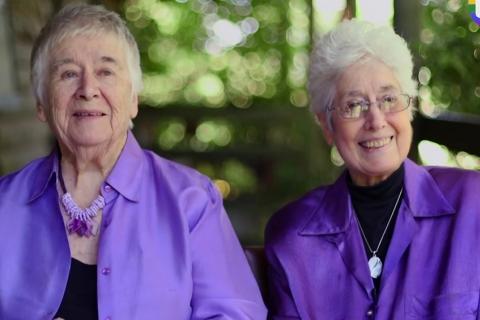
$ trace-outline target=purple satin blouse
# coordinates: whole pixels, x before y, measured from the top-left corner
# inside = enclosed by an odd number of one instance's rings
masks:
[[[110,174],[102,186],[102,193],[106,201],[101,226],[97,266],[97,279],[99,319],[124,320],[173,319],[266,319],[266,311],[256,283],[237,238],[222,205],[222,199],[209,179],[191,169],[164,159],[149,151],[142,150],[130,132],[125,147]],[[17,320],[30,320],[52,319],[62,300],[70,268],[70,254],[65,228],[58,205],[55,170],[58,160],[55,152],[49,156],[34,161],[21,170],[0,179],[0,296],[0,319]]]
[[[266,250],[269,263],[269,280],[271,296],[271,319],[334,320],[360,320],[365,319],[388,320],[472,320],[479,319],[480,283],[480,172],[438,167],[421,167],[406,159],[405,164],[404,196],[400,206],[391,242],[385,259],[378,298],[373,293],[374,284],[370,276],[363,242],[354,213],[344,174],[332,185],[316,189],[276,213],[268,224],[266,232]]]

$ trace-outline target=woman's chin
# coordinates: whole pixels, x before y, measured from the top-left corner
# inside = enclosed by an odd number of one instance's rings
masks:
[[[67,144],[75,148],[86,148],[105,147],[112,142],[112,138],[113,138],[112,134],[107,135],[105,134],[95,134],[91,132],[88,133],[72,135],[69,140]]]
[[[401,166],[401,162],[394,161],[396,162],[377,161],[379,162],[365,164],[360,168],[356,169],[347,167],[349,171],[352,178],[357,185],[373,185],[379,183],[387,178]]]

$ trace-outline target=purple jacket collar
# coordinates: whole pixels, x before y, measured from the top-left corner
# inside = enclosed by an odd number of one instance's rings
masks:
[[[142,178],[141,172],[145,164],[144,159],[143,151],[131,132],[129,130],[126,143],[118,159],[106,180],[107,183],[127,199],[134,202],[138,202],[140,189]]]
[[[140,173],[144,165],[144,160],[141,148],[129,130],[127,137],[126,142],[120,155],[106,180],[107,183],[124,197],[131,201],[137,202],[139,198],[140,187],[142,178]],[[30,203],[44,194],[49,184],[56,180],[56,173],[58,169],[58,150],[56,147],[40,166],[32,187],[31,192],[28,198]]]
[[[318,204],[313,210],[304,227],[299,230],[299,234],[304,236],[319,235],[325,235],[341,233],[346,231],[350,225],[353,213],[353,210],[346,180],[346,172],[344,172],[324,195],[324,199],[336,199],[336,201],[322,201],[322,199],[314,199]],[[405,203],[407,209],[413,217],[418,218],[434,217],[446,215],[456,214],[451,204],[447,201],[431,176],[423,167],[417,165],[407,158],[404,163],[405,167],[405,194],[403,202]],[[424,198],[428,193],[428,199]],[[318,215],[322,215],[321,219]]]
[[[344,172],[333,185],[327,188],[324,193],[318,193],[303,201],[310,201],[316,205],[311,205],[313,210],[303,227],[298,230],[299,236],[324,236],[327,241],[334,243],[342,257],[346,266],[363,287],[366,294],[372,298],[373,281],[370,277],[365,253],[358,228],[351,226],[356,226],[357,222],[352,218],[354,214]],[[418,229],[416,218],[426,218],[454,214],[454,210],[442,194],[436,183],[426,170],[407,159],[404,163],[405,167],[405,195],[400,207],[394,233],[387,256],[382,277],[382,287],[406,251]],[[323,194],[323,199],[318,199],[318,194]]]

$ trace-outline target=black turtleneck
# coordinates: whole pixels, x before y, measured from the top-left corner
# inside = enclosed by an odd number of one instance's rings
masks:
[[[372,250],[376,249],[378,245],[394,207],[399,194],[404,184],[404,170],[403,165],[385,180],[373,186],[358,186],[354,185],[349,174],[347,180],[348,188],[351,196],[353,207],[358,219]],[[391,241],[398,212],[402,198],[400,199],[379,249],[377,254],[385,267],[385,258]],[[376,292],[379,292],[381,276],[373,280]],[[367,256],[367,261],[372,255],[366,243],[364,243]]]
[[[98,319],[97,297],[97,265],[87,265],[73,258],[72,257],[70,271],[65,293],[59,309],[54,318],[60,317],[67,320],[94,320]]]

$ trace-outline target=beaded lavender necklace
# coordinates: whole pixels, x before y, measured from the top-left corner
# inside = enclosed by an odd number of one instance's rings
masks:
[[[95,235],[93,219],[105,205],[105,199],[101,194],[93,201],[89,207],[82,209],[77,205],[71,195],[67,191],[65,186],[60,167],[59,169],[59,178],[63,193],[64,193],[61,200],[62,204],[70,219],[68,222],[66,227],[69,234],[76,233],[80,236],[89,237]]]

